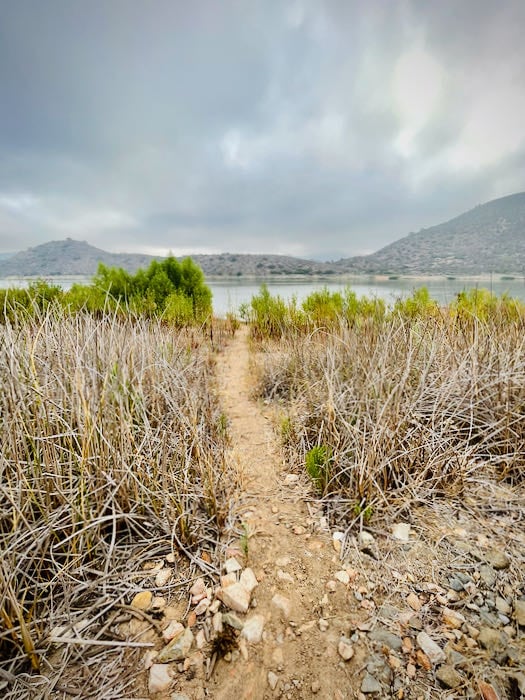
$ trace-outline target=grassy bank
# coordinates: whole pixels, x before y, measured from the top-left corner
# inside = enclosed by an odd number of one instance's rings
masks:
[[[174,575],[191,561],[206,569],[226,525],[236,485],[225,461],[225,421],[212,391],[213,357],[209,342],[198,329],[175,330],[158,320],[118,314],[68,313],[57,304],[0,324],[0,478],[0,621],[0,681],[11,684],[23,670],[52,675],[76,655],[75,645],[62,648],[60,657],[51,662],[53,628],[60,627],[64,636],[103,640],[114,638],[108,627],[116,605],[127,604],[141,583],[141,563],[158,555],[174,554]]]
[[[451,306],[443,310],[421,289],[388,312],[380,302],[342,294],[316,293],[300,306],[273,298],[264,289],[246,311],[252,322],[252,335],[259,349],[259,396],[276,400],[285,408],[278,428],[289,463],[309,473],[314,487],[334,519],[349,522],[393,509],[398,512],[422,500],[448,495],[464,496],[472,483],[484,478],[522,484],[525,471],[525,337],[525,306],[511,299],[497,298],[482,290],[460,295]]]

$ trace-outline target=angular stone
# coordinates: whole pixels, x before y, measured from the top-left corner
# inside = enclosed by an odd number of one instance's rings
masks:
[[[487,588],[493,589],[496,584],[497,580],[497,575],[494,569],[490,565],[486,564],[482,564],[479,569],[480,578]]]
[[[480,645],[488,651],[492,656],[504,651],[506,645],[506,637],[499,630],[486,626],[482,626],[477,640]]]
[[[172,568],[163,568],[156,574],[155,581],[155,585],[158,587],[163,587],[167,585],[172,576]]]
[[[416,612],[420,610],[422,606],[421,602],[419,598],[414,592],[410,592],[406,600],[407,604]]]
[[[160,664],[153,664],[150,669],[148,684],[149,693],[152,694],[158,693],[168,689],[173,681],[170,671],[170,667],[168,665],[159,663]]]
[[[291,603],[289,599],[284,596],[280,594],[275,594],[271,601],[272,606],[278,610],[282,615],[285,619],[289,619],[291,612]]]
[[[150,607],[152,602],[153,596],[151,591],[141,591],[135,595],[130,604],[130,606],[136,609],[147,611]]]
[[[199,616],[205,613],[209,607],[211,601],[207,598],[203,598],[198,604],[194,611],[195,615]]]
[[[398,636],[384,628],[378,626],[371,632],[369,636],[371,640],[379,643],[383,644],[389,648],[397,651],[401,650],[402,646],[402,639]]]
[[[231,557],[225,561],[224,568],[227,574],[232,573],[242,570],[242,567],[235,557]]]
[[[221,615],[222,624],[227,625],[233,628],[238,630],[242,630],[244,623],[235,614],[231,613],[226,613]]]
[[[175,638],[165,647],[159,652],[157,659],[160,663],[168,663],[174,661],[184,660],[188,655],[192,645],[194,637],[192,631],[187,627],[182,634]]]
[[[241,574],[240,578],[240,582],[246,589],[250,594],[258,585],[258,581],[252,569],[247,567]]]
[[[361,692],[366,694],[375,693],[382,693],[382,686],[370,673],[366,672],[364,676],[363,680],[361,684]]]
[[[466,620],[464,616],[460,613],[452,609],[445,607],[442,611],[442,615],[443,621],[447,626],[453,629],[459,629]]]
[[[342,570],[335,573],[334,578],[338,581],[346,585],[350,583],[350,577],[347,571],[343,570]]]
[[[454,689],[463,684],[463,677],[455,669],[452,665],[446,664],[441,665],[436,672],[436,678],[447,688]]]
[[[525,627],[525,600],[516,600],[514,604],[514,616],[516,621],[520,626]]]
[[[183,634],[185,628],[181,623],[175,620],[171,620],[162,633],[163,639],[168,642],[177,637]]]
[[[236,583],[237,583],[237,576],[235,572],[232,572],[232,573],[224,575],[220,577],[220,583],[222,588],[225,588]]]
[[[264,628],[265,620],[263,615],[259,614],[255,614],[246,620],[242,629],[241,636],[247,640],[250,643],[256,644],[261,642]]]
[[[277,686],[278,680],[278,676],[273,672],[269,671],[267,675],[268,684],[273,692]]]
[[[507,615],[511,613],[511,607],[505,599],[500,596],[498,596],[497,595],[495,604],[497,610],[504,615]]]
[[[493,567],[493,569],[499,570],[507,568],[510,564],[510,561],[507,555],[502,550],[496,549],[492,549],[485,553],[484,557],[485,561]]]
[[[196,596],[204,594],[206,591],[206,586],[204,580],[201,578],[197,578],[194,582],[191,587],[189,593],[190,591],[191,596]]]
[[[433,665],[445,662],[445,655],[443,651],[435,641],[425,632],[420,632],[417,636],[417,642],[420,648],[427,656]]]
[[[338,652],[342,659],[346,661],[352,658],[354,654],[354,650],[350,640],[345,637],[341,637],[338,646]]]
[[[245,613],[248,611],[249,607],[251,594],[240,582],[231,585],[223,589],[219,589],[217,596],[226,606],[238,612]]]
[[[406,523],[397,523],[392,526],[392,537],[397,540],[404,542],[408,542],[410,534],[410,524]]]

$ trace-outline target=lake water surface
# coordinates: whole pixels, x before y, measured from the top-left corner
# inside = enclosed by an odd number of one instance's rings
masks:
[[[326,287],[331,291],[342,291],[349,285],[358,296],[369,296],[381,298],[390,304],[400,297],[408,296],[414,289],[424,286],[428,287],[431,297],[441,304],[446,304],[452,301],[457,293],[465,289],[476,288],[487,288],[497,295],[507,294],[525,301],[525,279],[500,280],[477,282],[470,279],[432,279],[420,280],[410,279],[380,280],[365,278],[350,280],[331,280],[315,279],[301,280],[284,278],[277,281],[272,279],[265,282],[273,295],[279,295],[285,299],[291,299],[294,295],[299,303],[312,292]],[[241,304],[249,302],[252,297],[260,291],[261,281],[226,278],[222,280],[209,280],[208,284],[213,294],[214,313],[218,316],[223,316],[228,312],[237,312]],[[75,283],[90,284],[90,278],[65,277],[48,280],[67,289]],[[0,288],[9,286],[26,287],[32,280],[25,278],[0,279]]]
[[[326,287],[331,291],[341,291],[350,286],[358,297],[367,296],[382,298],[389,304],[393,304],[397,298],[409,296],[416,288],[426,286],[432,298],[442,304],[449,304],[460,291],[471,288],[487,288],[498,296],[504,293],[525,301],[525,280],[490,281],[478,282],[465,279],[438,279],[417,281],[413,279],[403,279],[379,281],[364,278],[357,281],[334,281],[316,280],[300,281],[294,280],[274,282],[273,280],[266,283],[269,290],[273,295],[279,295],[285,299],[291,299],[294,295],[300,303],[312,292]],[[220,316],[230,311],[237,311],[240,305],[247,302],[260,291],[261,283],[231,280],[214,281],[208,284],[213,291],[213,301],[215,314]]]

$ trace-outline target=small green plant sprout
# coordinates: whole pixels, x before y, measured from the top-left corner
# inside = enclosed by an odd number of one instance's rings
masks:
[[[325,445],[316,445],[307,452],[306,457],[306,469],[316,488],[321,494],[325,493],[330,477],[330,464],[332,460],[332,451],[330,447]]]
[[[240,547],[246,559],[248,558],[249,550],[249,540],[250,534],[249,527],[247,523],[242,523],[242,533],[240,537]]]
[[[363,524],[368,524],[373,516],[373,507],[371,504],[367,504],[364,498],[360,503],[356,503],[353,509],[354,515],[356,519],[362,519]]]

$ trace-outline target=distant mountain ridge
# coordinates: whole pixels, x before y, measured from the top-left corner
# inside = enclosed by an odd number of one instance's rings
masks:
[[[108,266],[121,267],[131,272],[147,266],[158,257],[141,254],[111,253],[95,247],[84,241],[77,241],[70,238],[60,241],[51,241],[18,253],[5,260],[0,260],[0,277],[19,276],[29,277],[80,276],[91,276],[95,274],[100,262]],[[237,254],[224,253],[215,255],[191,255],[192,259],[201,267],[206,275],[217,275],[234,276],[243,274],[257,276],[306,274],[326,274],[330,264],[301,259],[289,256]]]
[[[343,274],[394,275],[428,275],[463,276],[488,274],[525,275],[525,191],[487,202],[446,222],[408,235],[367,256],[352,257],[329,263],[320,262],[288,256],[243,254],[192,255],[193,260],[200,265],[206,276],[242,276],[267,277],[277,275],[320,275]],[[106,265],[121,267],[131,272],[148,265],[155,257],[141,254],[111,253],[69,238],[61,241],[51,241],[0,260],[0,277],[19,276],[50,277],[57,276],[94,276],[100,261]]]
[[[340,260],[336,265],[338,271],[375,274],[428,275],[442,275],[525,274],[525,191],[490,201],[441,224],[413,233],[392,243],[371,255]]]

